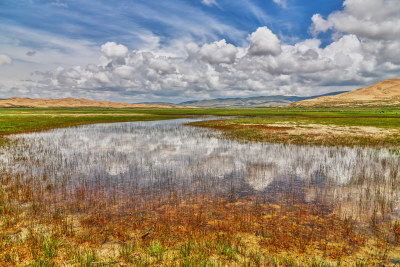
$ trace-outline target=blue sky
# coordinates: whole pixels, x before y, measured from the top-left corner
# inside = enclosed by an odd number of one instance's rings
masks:
[[[163,43],[175,39],[189,36],[200,42],[214,41],[223,38],[234,44],[240,45],[247,34],[254,31],[261,26],[267,26],[273,31],[288,38],[307,38],[312,15],[316,13],[326,15],[337,9],[341,9],[342,1],[335,0],[327,1],[300,1],[286,2],[285,7],[270,0],[224,1],[220,0],[215,4],[206,5],[200,1],[190,0],[132,1],[134,0],[100,1],[87,0],[83,1],[72,0],[56,1],[20,0],[22,1],[7,0],[0,2],[0,12],[2,25],[9,25],[22,27],[26,29],[45,31],[54,34],[60,34],[69,38],[89,40],[100,45],[111,40],[125,45],[132,49],[136,49],[140,47],[139,35],[150,32],[160,37]],[[34,42],[31,48],[40,48],[41,45],[45,45],[45,40],[25,40]]]
[[[360,87],[387,78],[399,77],[400,61],[398,57],[400,14],[400,2],[396,0],[340,0],[318,1],[292,0],[161,0],[157,1],[127,0],[82,0],[2,0],[0,6],[0,89],[3,96],[52,97],[56,98],[69,96],[130,102],[151,101],[178,101],[224,97],[285,94],[298,95],[307,95]]]

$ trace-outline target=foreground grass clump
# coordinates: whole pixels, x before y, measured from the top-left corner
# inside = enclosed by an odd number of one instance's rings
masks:
[[[269,265],[274,266],[299,265],[304,266],[347,264],[362,264],[389,263],[398,243],[389,239],[379,225],[375,236],[366,236],[355,227],[351,218],[342,220],[325,207],[312,205],[277,203],[259,203],[251,197],[228,203],[225,199],[210,199],[203,197],[199,199],[180,199],[179,205],[174,198],[162,202],[156,201],[148,201],[145,206],[133,200],[114,206],[96,200],[76,214],[74,203],[54,203],[54,207],[42,206],[39,210],[31,205],[1,214],[11,216],[15,219],[7,225],[2,224],[0,259],[3,263],[12,265],[22,263],[34,266],[69,265],[89,266],[98,262],[106,266],[115,263],[136,266],[161,265],[166,266],[218,266],[222,265],[253,266]],[[365,247],[371,249],[371,253],[364,252]],[[353,256],[360,254],[360,261]],[[58,213],[62,210],[62,216]]]

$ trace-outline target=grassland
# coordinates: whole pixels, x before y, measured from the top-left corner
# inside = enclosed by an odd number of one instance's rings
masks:
[[[369,228],[374,229],[373,234],[358,232],[354,218],[342,218],[325,207],[296,202],[293,196],[284,197],[287,201],[268,203],[258,196],[246,198],[211,199],[206,196],[195,198],[179,198],[172,190],[169,198],[144,201],[147,195],[128,197],[122,206],[104,198],[98,192],[90,191],[84,186],[77,188],[74,198],[66,199],[55,193],[60,191],[44,181],[43,186],[1,172],[0,195],[0,265],[61,266],[341,266],[395,265],[399,263],[400,226],[399,222],[384,222],[372,217],[368,222]],[[213,128],[224,131],[226,137],[246,140],[302,144],[333,145],[399,146],[400,109],[390,108],[358,109],[290,109],[268,108],[244,109],[158,109],[61,109],[0,109],[0,135],[4,146],[14,145],[4,141],[7,134],[37,131],[94,123],[157,120],[199,115],[240,116],[226,121],[212,121],[193,123],[194,126]],[[330,127],[321,129],[332,132],[321,133],[320,127]],[[302,130],[301,134],[290,133]]]
[[[243,116],[241,118],[228,120],[206,121],[191,123],[192,126],[204,127],[216,129],[224,132],[226,137],[243,140],[278,143],[290,143],[302,145],[325,145],[334,146],[338,145],[351,146],[400,146],[400,110],[383,108],[379,109],[370,109],[311,109],[307,110],[301,109],[265,109],[241,110],[235,113],[235,110],[223,111],[210,111],[211,114]]]

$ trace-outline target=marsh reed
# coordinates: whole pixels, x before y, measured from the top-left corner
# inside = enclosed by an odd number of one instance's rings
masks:
[[[399,151],[385,148],[300,146],[280,144],[241,142],[225,139],[217,132],[182,125],[190,119],[168,121],[101,124],[9,136],[10,142],[0,151],[0,228],[0,261],[3,265],[28,264],[35,266],[63,265],[74,266],[111,265],[154,266],[273,265],[278,266],[297,265],[328,266],[342,263],[355,264],[395,264],[400,235],[399,183],[400,179]]]

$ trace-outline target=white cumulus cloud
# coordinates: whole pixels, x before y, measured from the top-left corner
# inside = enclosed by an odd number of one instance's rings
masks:
[[[281,52],[281,48],[280,41],[277,37],[271,30],[266,27],[259,27],[254,33],[250,34],[248,38],[250,41],[250,46],[249,50],[250,54],[255,55],[277,55]]]
[[[124,58],[128,53],[128,49],[126,46],[119,44],[114,43],[116,42],[107,42],[101,46],[101,50],[105,57],[106,56],[108,58]]]
[[[209,63],[214,64],[224,63],[231,64],[235,62],[236,56],[238,52],[238,50],[235,46],[231,44],[227,44],[225,40],[224,39],[210,44],[204,44],[199,51],[199,55],[201,59]]]
[[[396,39],[400,39],[400,1],[396,0],[345,0],[343,4],[344,7],[343,11],[332,12],[325,20],[320,14],[315,14],[312,18],[313,25],[312,23],[311,29],[314,34],[331,30],[343,33],[355,34],[359,37],[363,37],[371,39],[383,39],[387,40]]]

